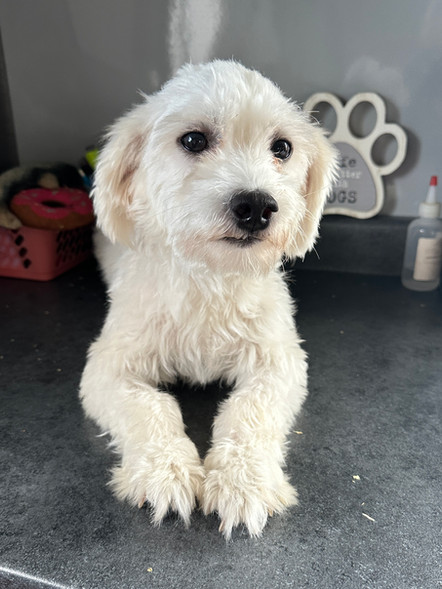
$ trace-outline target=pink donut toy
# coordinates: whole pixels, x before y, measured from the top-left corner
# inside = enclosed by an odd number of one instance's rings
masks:
[[[94,219],[93,206],[87,192],[78,189],[64,188],[51,189],[39,188],[33,188],[19,192],[14,196],[10,204],[11,210],[25,226],[44,229],[63,230],[77,228],[92,223]]]

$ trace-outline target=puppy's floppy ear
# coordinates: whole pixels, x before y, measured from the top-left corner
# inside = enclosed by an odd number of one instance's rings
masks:
[[[106,236],[113,242],[119,242],[130,245],[133,228],[130,212],[130,206],[133,200],[137,177],[140,172],[142,157],[149,131],[150,123],[150,106],[147,102],[136,107],[112,125],[105,138],[105,144],[99,155],[95,175],[93,193],[94,207],[97,217],[98,225]]]
[[[312,148],[308,170],[303,188],[302,194],[306,202],[306,212],[301,223],[301,228],[296,240],[296,256],[303,257],[308,251],[312,249],[318,234],[319,224],[327,196],[331,188],[336,177],[337,167],[337,151],[325,137],[321,129],[317,127],[311,127],[313,133],[311,146]]]

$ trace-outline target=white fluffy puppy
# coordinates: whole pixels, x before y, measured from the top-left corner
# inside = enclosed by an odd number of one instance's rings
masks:
[[[94,200],[99,227],[114,245],[101,243],[99,255],[109,287],[110,309],[99,339],[91,346],[81,385],[81,397],[86,413],[111,435],[122,462],[113,472],[112,485],[117,495],[139,506],[148,501],[156,524],[171,510],[177,512],[187,524],[197,498],[205,513],[217,512],[221,520],[220,530],[229,538],[233,527],[245,523],[251,536],[260,534],[269,516],[296,503],[296,493],[283,471],[286,435],[306,395],[306,359],[292,319],[293,306],[280,270],[281,259],[302,256],[313,246],[326,194],[335,172],[335,152],[319,128],[313,125],[297,106],[286,99],[271,81],[235,62],[216,61],[209,64],[183,67],[176,77],[113,125],[97,165]],[[178,402],[160,386],[178,379],[202,384],[221,379],[232,386],[232,392],[220,407],[214,422],[211,448],[203,462],[193,442],[187,437]]]

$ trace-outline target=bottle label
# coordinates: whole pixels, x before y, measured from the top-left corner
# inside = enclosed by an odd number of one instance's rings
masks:
[[[433,238],[421,238],[418,240],[416,257],[413,276],[413,279],[417,281],[433,281],[438,279],[441,268],[442,256],[442,235],[438,233],[438,236]]]

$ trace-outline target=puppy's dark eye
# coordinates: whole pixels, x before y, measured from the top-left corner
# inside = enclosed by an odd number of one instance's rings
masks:
[[[195,153],[199,153],[205,150],[208,146],[208,142],[206,137],[203,133],[194,131],[188,133],[181,137],[181,143],[184,148],[188,151]]]
[[[272,144],[271,149],[275,157],[282,160],[286,160],[290,157],[292,149],[290,142],[284,139],[278,139]]]

